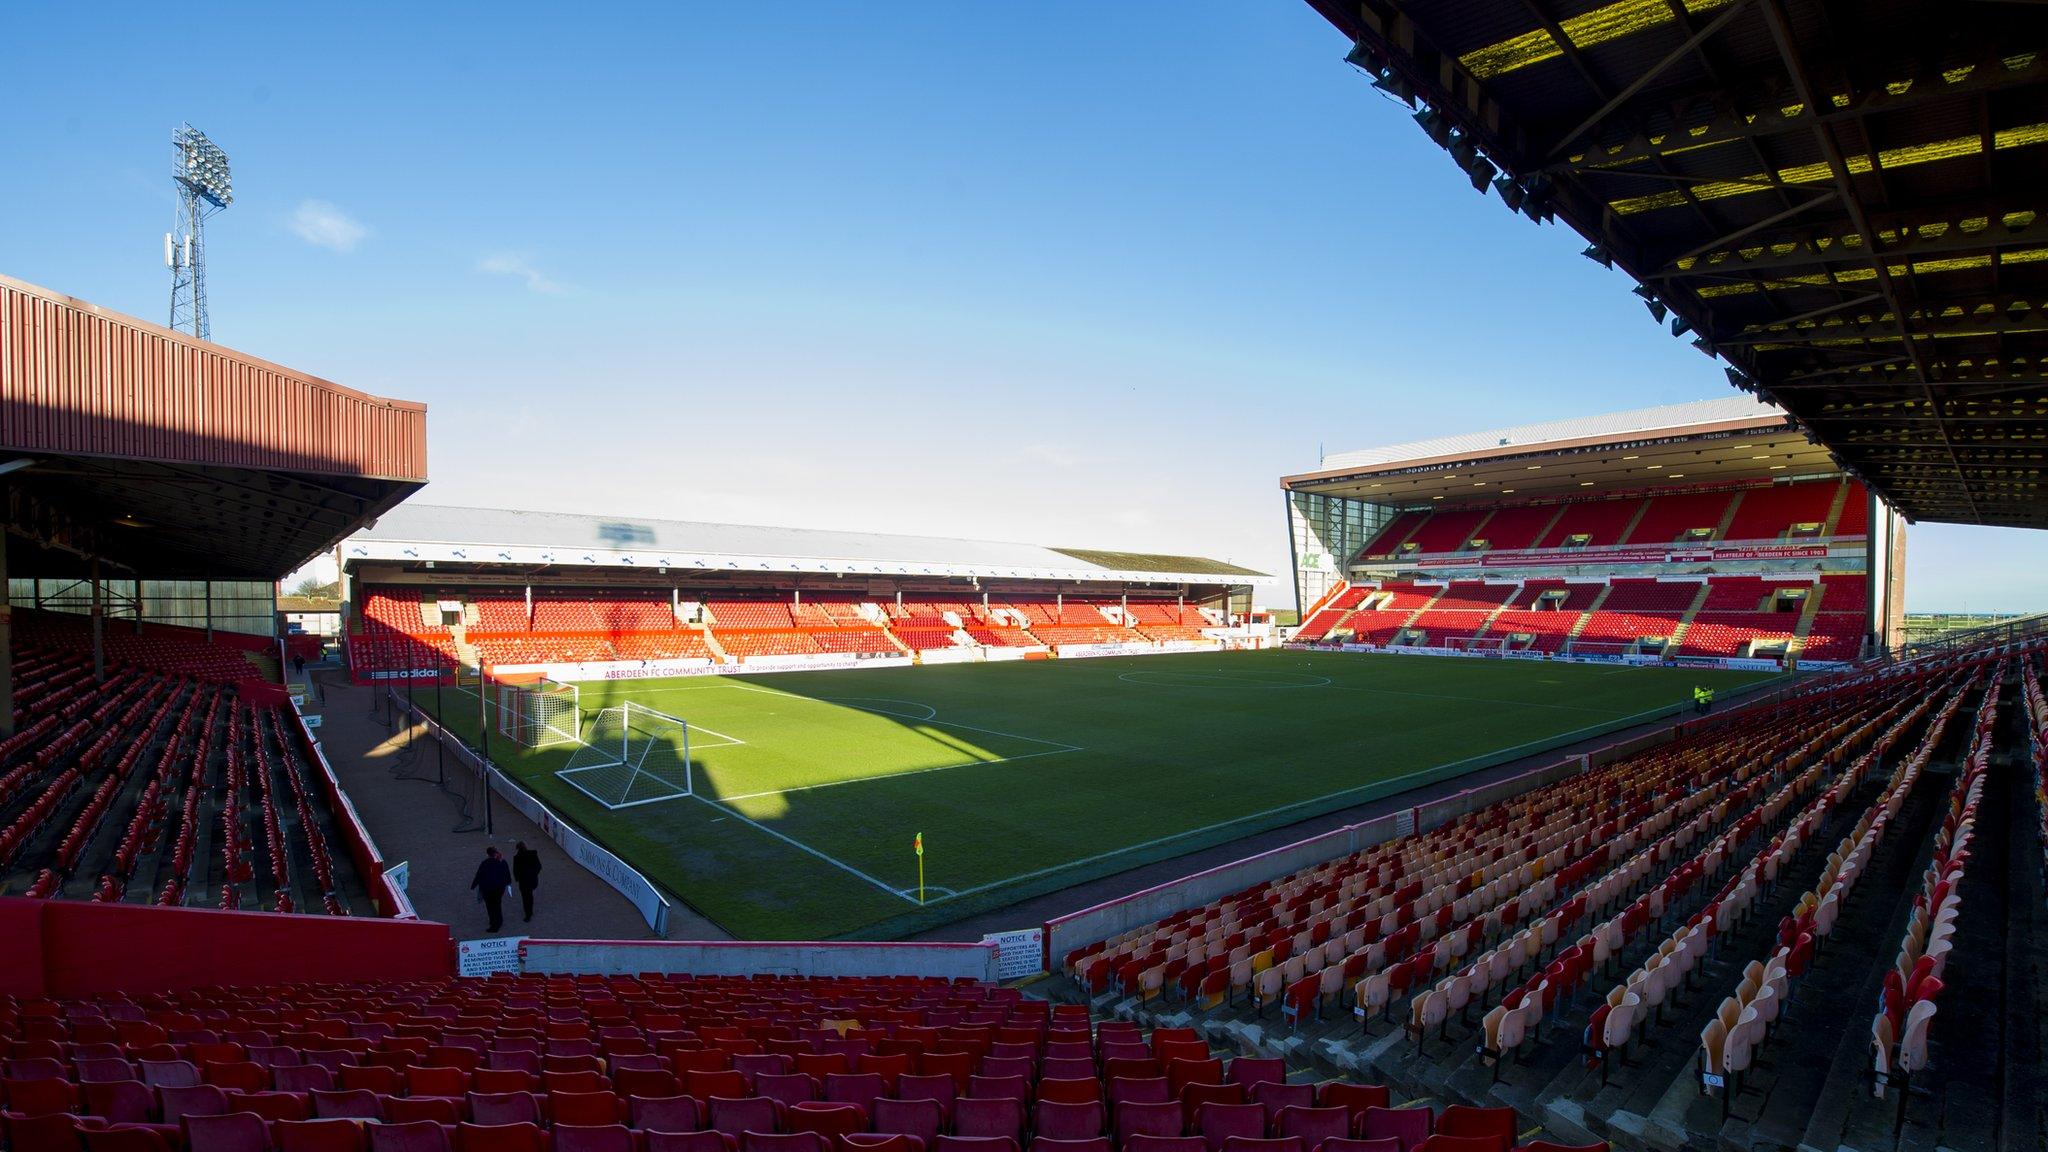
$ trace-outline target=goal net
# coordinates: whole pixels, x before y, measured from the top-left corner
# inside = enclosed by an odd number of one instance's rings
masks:
[[[1504,635],[1494,636],[1469,636],[1444,638],[1443,645],[1452,650],[1480,652],[1491,651],[1497,652],[1506,650],[1508,637]]]
[[[693,795],[693,772],[689,756],[689,725],[680,719],[631,702],[601,710],[593,716],[580,745],[556,775],[608,809],[617,809]]]
[[[579,689],[574,685],[542,679],[523,683],[499,683],[496,718],[498,733],[524,748],[543,748],[579,743],[580,739]]]

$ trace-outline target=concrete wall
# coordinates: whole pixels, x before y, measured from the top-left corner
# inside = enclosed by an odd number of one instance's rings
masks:
[[[529,973],[592,974],[683,973],[697,975],[912,976],[996,981],[997,948],[985,943],[738,942],[528,940],[521,947],[522,970]]]
[[[0,899],[0,993],[70,998],[175,991],[204,987],[338,981],[359,982],[439,979],[452,973],[453,954],[447,926],[428,922],[59,900]]]

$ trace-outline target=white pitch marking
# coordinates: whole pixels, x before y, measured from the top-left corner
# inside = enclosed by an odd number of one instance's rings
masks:
[[[864,711],[874,712],[879,714],[920,721],[929,721],[936,718],[937,710],[930,705],[915,701],[892,698],[863,698],[821,697],[817,699],[848,705]],[[885,709],[868,707],[870,703],[889,703],[907,705],[924,710],[923,716],[914,716]]]
[[[916,903],[915,897],[907,897],[899,890],[852,866],[747,816],[725,804],[693,793],[694,798],[796,848],[852,875],[889,894],[897,896],[911,903]]]
[[[1373,781],[1367,783],[1203,826],[1174,833],[1077,859],[1066,861],[962,890],[940,900],[963,897],[1035,878],[1255,820],[1289,810],[1313,807],[1335,798],[1359,792],[1390,781]],[[1466,762],[1537,747],[1562,748],[1584,733],[1599,731],[1620,731],[1639,721],[1670,713],[1672,706],[1662,706],[1619,718],[1607,724],[1596,724],[1512,747],[1479,754],[1446,764],[1417,769],[1412,775],[1444,768],[1453,768]]]
[[[1330,677],[1309,675],[1307,679],[1290,682],[1250,679],[1244,674],[1234,676],[1221,673],[1197,673],[1154,670],[1138,670],[1119,674],[1118,680],[1148,686],[1193,688],[1236,686],[1275,689],[1315,688],[1333,685]],[[1145,677],[1177,677],[1196,680],[1222,682],[1217,684],[1187,683],[1175,683],[1165,680],[1149,679]],[[1277,673],[1290,676],[1309,674]]]
[[[974,760],[889,773],[848,778],[782,789],[770,790],[720,797],[721,802],[730,802],[754,798],[792,794],[845,785],[876,782],[929,773],[1016,762],[1035,758],[1086,750],[1076,747],[1047,749],[1049,750],[987,760]]]
[[[945,727],[991,735],[1043,745],[1065,751],[1082,751],[1081,747],[1061,742],[949,721],[932,719],[923,722]],[[817,703],[828,702],[821,699],[749,685],[730,683],[725,686],[739,690],[780,697],[800,702],[807,701]]]
[[[692,730],[716,736],[728,743],[722,744],[703,746],[712,749],[731,746],[738,746],[748,744],[745,740],[692,723],[688,724]],[[693,744],[693,751],[698,750]]]
[[[1493,705],[1587,712],[1606,715],[1608,710],[1591,707],[1444,694],[1417,692],[1352,685],[1333,685],[1334,689],[1418,698],[1466,702],[1485,703]]]

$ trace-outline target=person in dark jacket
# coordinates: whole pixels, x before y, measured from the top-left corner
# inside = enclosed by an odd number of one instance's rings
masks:
[[[520,891],[525,922],[531,922],[534,909],[534,896],[543,864],[537,852],[521,842],[517,842],[511,865],[511,873]]]
[[[489,921],[488,931],[494,933],[501,929],[503,917],[502,903],[504,894],[512,881],[510,869],[497,848],[489,846],[470,887],[477,890],[487,910]]]

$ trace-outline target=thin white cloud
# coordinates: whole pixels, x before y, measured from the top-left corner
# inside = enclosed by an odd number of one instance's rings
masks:
[[[526,257],[511,253],[499,253],[484,257],[477,265],[477,270],[487,274],[511,277],[523,281],[528,289],[535,293],[552,295],[564,292],[564,286],[550,278],[532,265]]]
[[[1061,445],[1040,442],[1025,444],[1016,451],[1015,456],[1020,462],[1065,470],[1075,468],[1081,461],[1071,449]]]
[[[300,202],[290,218],[290,227],[297,236],[309,244],[339,252],[351,252],[370,232],[368,227],[331,202],[309,199]]]

